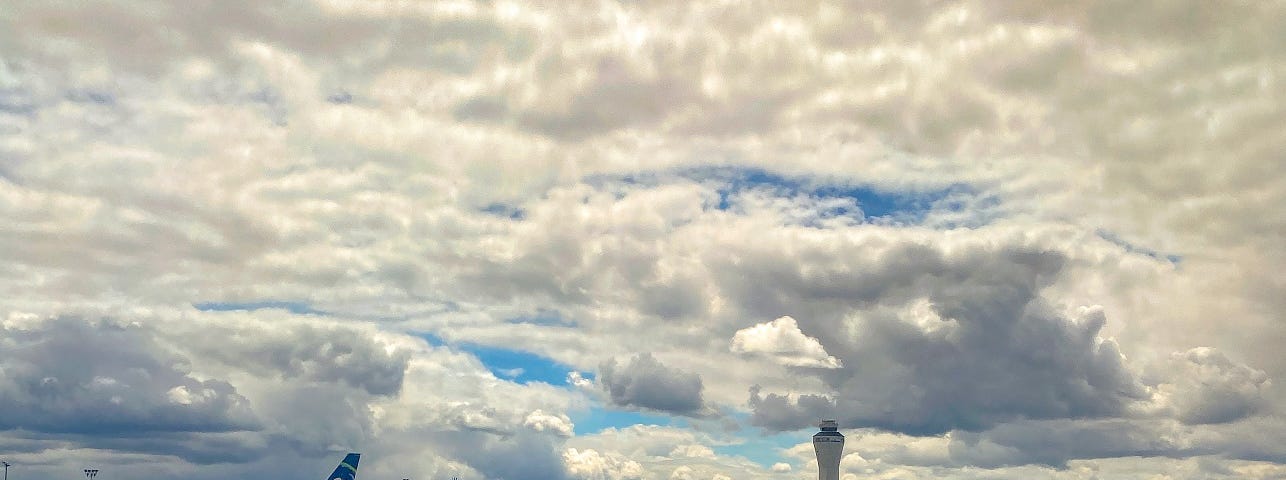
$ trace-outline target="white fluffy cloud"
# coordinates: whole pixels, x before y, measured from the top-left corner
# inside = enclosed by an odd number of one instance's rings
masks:
[[[570,437],[573,433],[574,426],[569,418],[564,414],[553,415],[539,410],[535,410],[528,415],[524,421],[524,426],[528,427],[538,432],[549,431],[564,437]]]
[[[799,328],[795,320],[788,315],[769,322],[763,323],[737,331],[733,336],[730,348],[734,353],[766,355],[785,365],[799,367],[838,368],[843,365],[839,360],[828,355],[816,338],[806,336]]]
[[[618,454],[603,455],[591,448],[580,452],[575,448],[569,448],[564,454],[564,459],[568,466],[569,473],[575,478],[587,480],[627,480],[644,478],[641,465]]]
[[[741,440],[732,435],[698,432],[691,429],[650,425],[636,425],[620,429],[609,428],[595,434],[584,435],[568,440],[568,445],[581,455],[593,458],[603,457],[605,465],[616,465],[616,469],[633,472],[643,478],[668,478],[674,475],[705,479],[718,475],[729,475],[739,478],[761,479],[778,478],[772,470],[738,455],[719,453],[717,449],[740,444]],[[597,452],[591,455],[586,452]],[[627,459],[634,463],[626,463]]]
[[[1239,420],[1256,413],[1266,406],[1265,392],[1272,384],[1264,372],[1234,362],[1216,350],[1206,347],[1199,347],[1187,351],[1173,354],[1171,360],[1175,364],[1167,370],[1169,377],[1158,388],[1158,400],[1174,410],[1173,414],[1186,424],[1200,424],[1223,423]]]

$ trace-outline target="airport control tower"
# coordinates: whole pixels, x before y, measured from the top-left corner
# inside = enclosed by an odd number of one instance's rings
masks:
[[[813,435],[813,443],[819,467],[819,480],[839,480],[839,465],[845,440],[843,435],[838,432],[838,424],[836,420],[822,420],[819,425],[821,431]]]

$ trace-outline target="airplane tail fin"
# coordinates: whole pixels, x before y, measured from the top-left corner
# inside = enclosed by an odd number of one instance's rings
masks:
[[[349,453],[329,477],[330,480],[355,480],[360,457],[360,453]]]

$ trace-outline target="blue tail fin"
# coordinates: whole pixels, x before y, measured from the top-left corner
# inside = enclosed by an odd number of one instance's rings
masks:
[[[360,453],[349,453],[329,477],[330,480],[355,480],[360,456]]]

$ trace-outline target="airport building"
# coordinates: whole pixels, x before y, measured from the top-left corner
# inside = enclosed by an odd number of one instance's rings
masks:
[[[839,467],[845,440],[844,436],[838,432],[838,422],[834,420],[822,420],[819,425],[820,431],[813,436],[813,442],[819,469],[819,480],[839,480]]]

